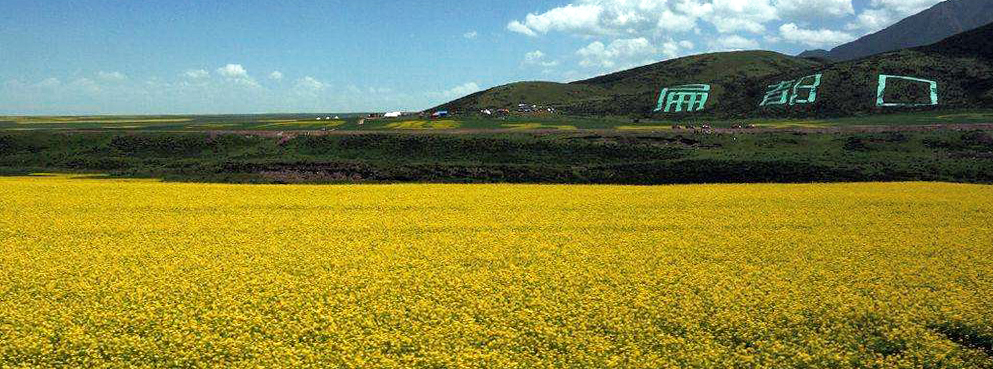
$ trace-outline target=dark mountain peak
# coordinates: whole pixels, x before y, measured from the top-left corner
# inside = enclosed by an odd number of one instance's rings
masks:
[[[993,22],[985,26],[953,36],[934,44],[918,48],[919,51],[930,53],[936,53],[949,56],[962,57],[974,57],[986,59],[993,59]]]
[[[993,22],[993,0],[948,0],[922,12],[907,18],[883,30],[863,37],[853,42],[836,47],[829,52],[829,59],[840,61],[852,60],[886,52],[932,44],[948,37],[986,25]]]
[[[828,50],[818,49],[813,50],[807,50],[797,55],[797,57],[804,58],[829,58],[830,53]]]

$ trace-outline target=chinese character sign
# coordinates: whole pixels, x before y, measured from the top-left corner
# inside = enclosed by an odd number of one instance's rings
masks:
[[[816,102],[817,90],[820,86],[822,74],[815,74],[795,80],[783,81],[777,84],[768,86],[769,89],[759,106],[783,105],[810,104]]]
[[[671,113],[703,111],[710,94],[711,86],[706,84],[692,84],[663,89],[659,98],[657,108],[653,111],[660,112]]]
[[[879,78],[877,96],[877,106],[882,107],[920,106],[938,105],[938,86],[936,81],[927,80],[918,78],[901,76],[884,75],[880,75]],[[919,84],[928,89],[927,91],[930,97],[930,103],[908,103],[904,102],[900,103],[889,103],[885,101],[884,96],[887,86],[887,81],[891,79],[907,81]]]
[[[790,105],[803,104],[810,104],[816,102],[818,89],[821,83],[822,74],[814,74],[816,75],[807,76],[800,79],[797,82],[794,86],[792,92],[793,93],[790,99]],[[801,99],[802,95],[805,97]]]
[[[775,105],[783,105],[787,103],[789,99],[791,89],[795,81],[791,80],[789,81],[783,81],[778,84],[768,86],[769,90],[764,97],[762,103],[761,101],[760,106]]]

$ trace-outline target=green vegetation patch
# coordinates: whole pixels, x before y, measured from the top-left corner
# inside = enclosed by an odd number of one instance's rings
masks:
[[[537,123],[515,123],[511,124],[503,124],[500,126],[514,130],[575,130],[578,128],[576,126],[568,125],[560,125]]]

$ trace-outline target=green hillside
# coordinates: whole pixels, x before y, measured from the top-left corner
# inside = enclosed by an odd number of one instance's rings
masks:
[[[853,61],[831,64],[764,51],[754,51],[704,54],[671,60],[573,83],[530,82],[505,85],[471,95],[443,105],[438,108],[466,112],[497,108],[511,108],[523,103],[555,107],[564,113],[576,115],[618,115],[661,118],[674,120],[708,118],[728,119],[749,118],[827,118],[910,111],[993,107],[993,47],[993,24],[945,40],[934,45],[891,52]],[[709,85],[709,96],[702,111],[655,112],[662,89],[691,84]],[[876,106],[880,75],[889,75],[884,93],[884,103],[904,103],[904,106]],[[923,80],[936,82],[938,104],[933,106],[928,83]],[[767,94],[772,86],[789,80],[782,94]],[[819,85],[813,89],[802,86],[815,84],[815,75],[820,75]],[[794,100],[794,104],[776,102]]]
[[[569,114],[588,115],[615,115],[648,114],[657,102],[659,92],[663,86],[696,83],[704,80],[717,82],[711,102],[716,102],[726,86],[738,85],[745,80],[758,79],[786,71],[805,71],[822,65],[814,61],[766,51],[747,51],[698,55],[665,61],[650,65],[572,83],[536,82],[525,82],[509,84],[473,94],[435,108],[457,111],[477,111],[483,109],[513,108],[522,103],[554,107]]]

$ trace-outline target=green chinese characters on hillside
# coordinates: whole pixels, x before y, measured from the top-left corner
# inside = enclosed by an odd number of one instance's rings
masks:
[[[654,112],[677,113],[703,111],[710,96],[711,86],[707,84],[691,84],[663,89],[658,100],[658,104]]]
[[[938,85],[936,81],[929,80],[913,77],[880,74],[878,79],[877,100],[876,106],[881,107],[902,107],[931,106],[938,105],[939,100],[938,95]],[[907,81],[920,84],[927,88],[930,96],[930,101],[926,103],[892,102],[886,102],[884,97],[887,87],[888,80],[898,80]]]
[[[816,102],[819,87],[821,83],[822,73],[803,77],[797,80],[782,81],[777,84],[767,86],[768,90],[760,104],[761,107],[777,105],[784,105],[811,104]]]

